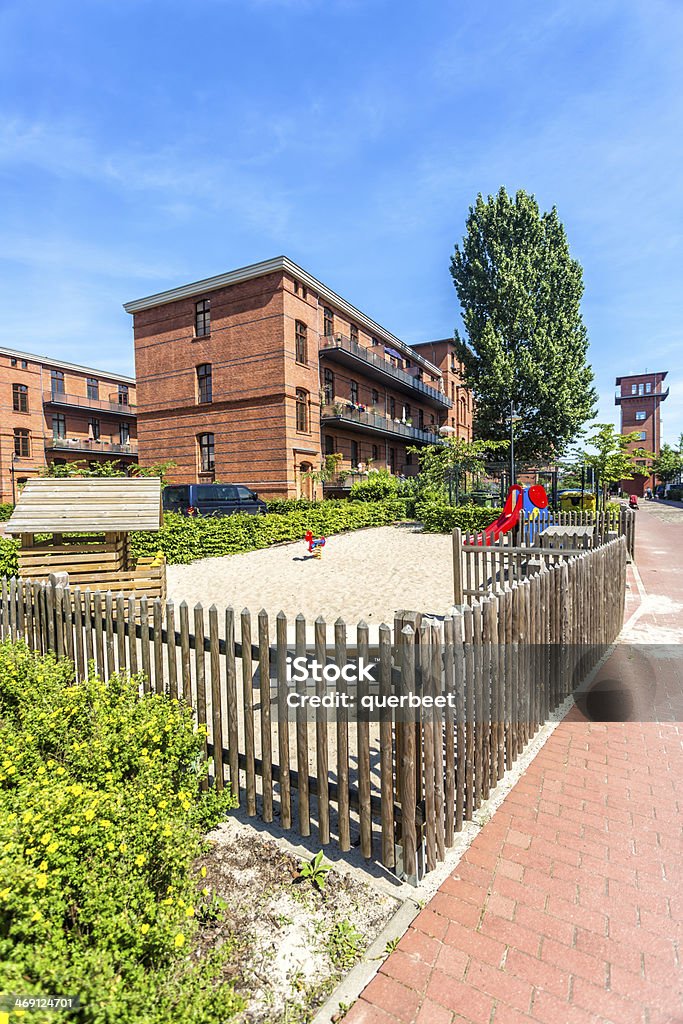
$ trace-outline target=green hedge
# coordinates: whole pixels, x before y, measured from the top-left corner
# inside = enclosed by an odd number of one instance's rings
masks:
[[[268,512],[283,515],[292,512],[306,510],[320,503],[303,497],[298,499],[274,499],[265,501]]]
[[[459,527],[465,532],[479,532],[495,521],[502,512],[501,508],[489,508],[473,505],[450,506],[446,504],[426,503],[417,502],[415,509],[415,517],[423,524],[425,532],[450,533],[454,528]]]
[[[0,503],[0,522],[7,521],[11,516],[14,510],[14,505],[11,503]]]
[[[3,537],[0,537],[0,576],[14,576],[18,575],[18,555],[19,541],[11,537]]]
[[[229,985],[219,981],[224,959],[235,946],[230,938],[220,957],[201,961],[187,954],[210,897],[192,863],[202,849],[202,832],[225,816],[233,798],[201,792],[198,766],[202,738],[195,730],[189,708],[162,695],[138,696],[138,683],[117,677],[74,685],[71,665],[32,653],[23,643],[0,645],[0,868],[0,991],[31,994],[52,993],[79,995],[82,1008],[68,1018],[82,1024],[118,1024],[123,1021],[145,1024],[202,1024],[231,1018],[243,1005]],[[61,1014],[30,1013],[35,1024],[61,1019]]]
[[[223,517],[189,517],[174,513],[165,513],[163,528],[157,533],[132,533],[131,538],[135,555],[152,555],[161,549],[170,564],[187,564],[197,559],[251,551],[278,543],[302,539],[309,528],[316,536],[327,536],[344,531],[366,527],[387,525],[408,515],[406,499],[394,499],[382,502],[351,502],[344,500],[313,503],[306,509],[280,513],[272,512],[262,516],[239,514]]]

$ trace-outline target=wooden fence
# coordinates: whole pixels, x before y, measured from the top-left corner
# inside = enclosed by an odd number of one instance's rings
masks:
[[[519,546],[530,546],[534,544],[539,533],[551,525],[571,527],[593,527],[595,538],[595,545],[606,543],[614,533],[626,537],[628,554],[632,560],[635,556],[635,529],[636,517],[635,512],[623,506],[618,508],[612,507],[604,511],[587,510],[559,511],[541,510],[537,513],[525,513],[513,535],[514,543]]]
[[[207,609],[126,595],[84,591],[55,582],[2,580],[0,631],[3,638],[24,638],[31,648],[73,661],[77,679],[94,670],[106,679],[114,672],[142,673],[141,690],[185,698],[208,733],[204,750],[212,768],[208,784],[231,786],[246,814],[291,830],[318,847],[334,842],[343,853],[357,842],[365,858],[377,857],[387,868],[414,882],[443,858],[456,833],[497,784],[543,722],[577,684],[577,648],[583,677],[622,628],[627,543],[623,537],[541,568],[536,576],[504,583],[495,593],[438,621],[412,613],[399,613],[393,627],[381,625],[371,644],[369,627],[362,622],[352,629],[339,619],[330,629],[322,619],[315,620],[313,642],[300,614],[292,625],[281,612],[272,624],[266,612]],[[288,712],[287,658],[291,655],[314,657],[319,663],[343,666],[359,656],[376,663],[374,683],[358,683],[357,702],[369,687],[383,705],[375,718],[339,708],[334,718],[323,706],[310,715]],[[407,715],[392,708],[390,698],[405,693],[420,695],[420,709]],[[329,693],[329,683],[317,682],[314,693]],[[423,696],[444,698],[425,707]]]

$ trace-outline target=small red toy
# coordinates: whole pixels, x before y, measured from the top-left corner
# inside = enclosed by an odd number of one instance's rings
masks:
[[[310,530],[304,534],[304,539],[308,545],[308,551],[313,554],[315,558],[320,558],[322,554],[322,549],[326,543],[326,537],[315,538]]]

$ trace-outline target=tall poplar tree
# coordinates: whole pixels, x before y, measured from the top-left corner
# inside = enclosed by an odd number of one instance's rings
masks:
[[[583,291],[582,268],[570,255],[566,234],[555,209],[542,214],[534,197],[521,190],[512,199],[503,188],[485,201],[480,194],[469,212],[463,244],[455,247],[450,270],[462,308],[465,336],[455,335],[465,367],[466,380],[475,395],[476,435],[488,439],[504,439],[510,436],[511,403],[520,419],[515,425],[515,449],[520,461],[536,461],[558,456],[576,436],[581,426],[592,417],[596,396],[592,386],[593,373],[586,361],[588,338],[579,307]]]

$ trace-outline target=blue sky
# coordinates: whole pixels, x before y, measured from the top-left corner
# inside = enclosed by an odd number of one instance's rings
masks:
[[[446,0],[80,0],[0,1],[0,343],[125,372],[133,370],[131,325],[122,302],[284,252],[407,342],[450,335],[458,320],[458,303],[447,267],[475,194],[526,188],[545,209],[555,204],[585,274],[584,309],[603,418],[614,419],[614,375],[668,368],[672,393],[662,408],[665,440],[683,432],[682,259],[683,73],[683,4],[661,0],[506,0],[455,3]]]

